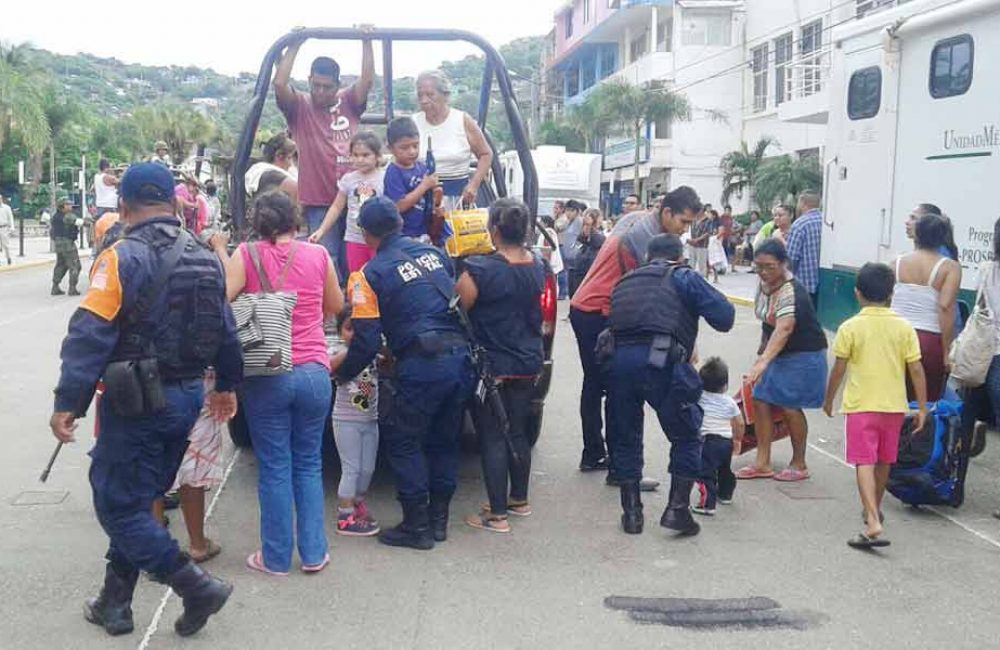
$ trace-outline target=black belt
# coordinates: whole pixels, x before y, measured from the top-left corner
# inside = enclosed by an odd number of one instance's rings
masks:
[[[464,336],[456,333],[421,334],[411,343],[401,350],[396,356],[401,359],[411,356],[434,357],[445,353],[449,353],[468,347],[468,342]]]

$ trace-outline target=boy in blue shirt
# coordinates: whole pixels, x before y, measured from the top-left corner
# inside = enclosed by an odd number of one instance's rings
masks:
[[[384,178],[384,196],[395,202],[403,220],[402,235],[419,239],[428,237],[428,227],[424,214],[424,200],[427,193],[439,185],[437,174],[428,174],[427,166],[419,160],[420,136],[416,123],[409,117],[400,117],[391,121],[387,128],[387,141],[394,160],[387,166]]]

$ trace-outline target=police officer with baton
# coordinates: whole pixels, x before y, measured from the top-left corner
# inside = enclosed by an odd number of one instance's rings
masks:
[[[684,535],[696,535],[700,529],[689,511],[690,492],[700,472],[701,446],[699,434],[703,413],[698,403],[702,390],[701,380],[691,361],[701,316],[717,331],[728,332],[734,324],[735,310],[725,297],[683,262],[683,246],[678,235],[686,230],[694,216],[691,211],[672,212],[668,195],[660,209],[665,229],[676,234],[660,234],[649,240],[646,264],[624,276],[612,291],[609,327],[599,343],[600,355],[605,357],[608,370],[608,397],[609,441],[612,446],[610,474],[620,484],[623,530],[630,534],[642,533],[643,520],[639,481],[643,470],[643,404],[652,406],[669,441],[671,485],[668,503],[659,524]]]
[[[100,378],[106,387],[100,406],[101,431],[93,450],[89,476],[97,518],[110,539],[104,583],[99,595],[85,602],[85,618],[115,636],[133,631],[131,601],[140,570],[169,585],[183,599],[184,611],[175,623],[175,632],[184,637],[195,633],[226,603],[233,586],[208,574],[178,549],[177,543],[152,515],[152,502],[170,488],[188,444],[188,437],[203,404],[203,373],[210,364],[216,369],[216,389],[209,397],[210,410],[219,421],[231,418],[236,412],[235,386],[242,380],[242,356],[232,313],[226,301],[224,272],[218,259],[209,249],[181,228],[177,218],[173,177],[167,168],[154,162],[131,166],[120,183],[121,217],[127,224],[126,237],[102,253],[95,263],[88,292],[72,318],[62,346],[62,366],[50,428],[61,443],[73,442],[77,419],[85,414]]]

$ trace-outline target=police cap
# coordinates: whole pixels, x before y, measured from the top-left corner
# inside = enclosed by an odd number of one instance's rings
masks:
[[[169,203],[174,196],[174,180],[170,171],[164,166],[159,164],[146,162],[132,165],[123,176],[120,183],[119,192],[122,200],[131,203],[145,204],[156,203]]]
[[[358,225],[364,230],[375,237],[383,237],[401,229],[402,225],[402,219],[395,202],[383,196],[377,196],[367,200],[360,208],[358,220]]]

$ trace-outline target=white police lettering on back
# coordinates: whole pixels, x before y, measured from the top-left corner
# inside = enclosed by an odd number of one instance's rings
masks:
[[[413,263],[407,261],[397,266],[397,270],[404,282],[409,282],[424,275]]]

